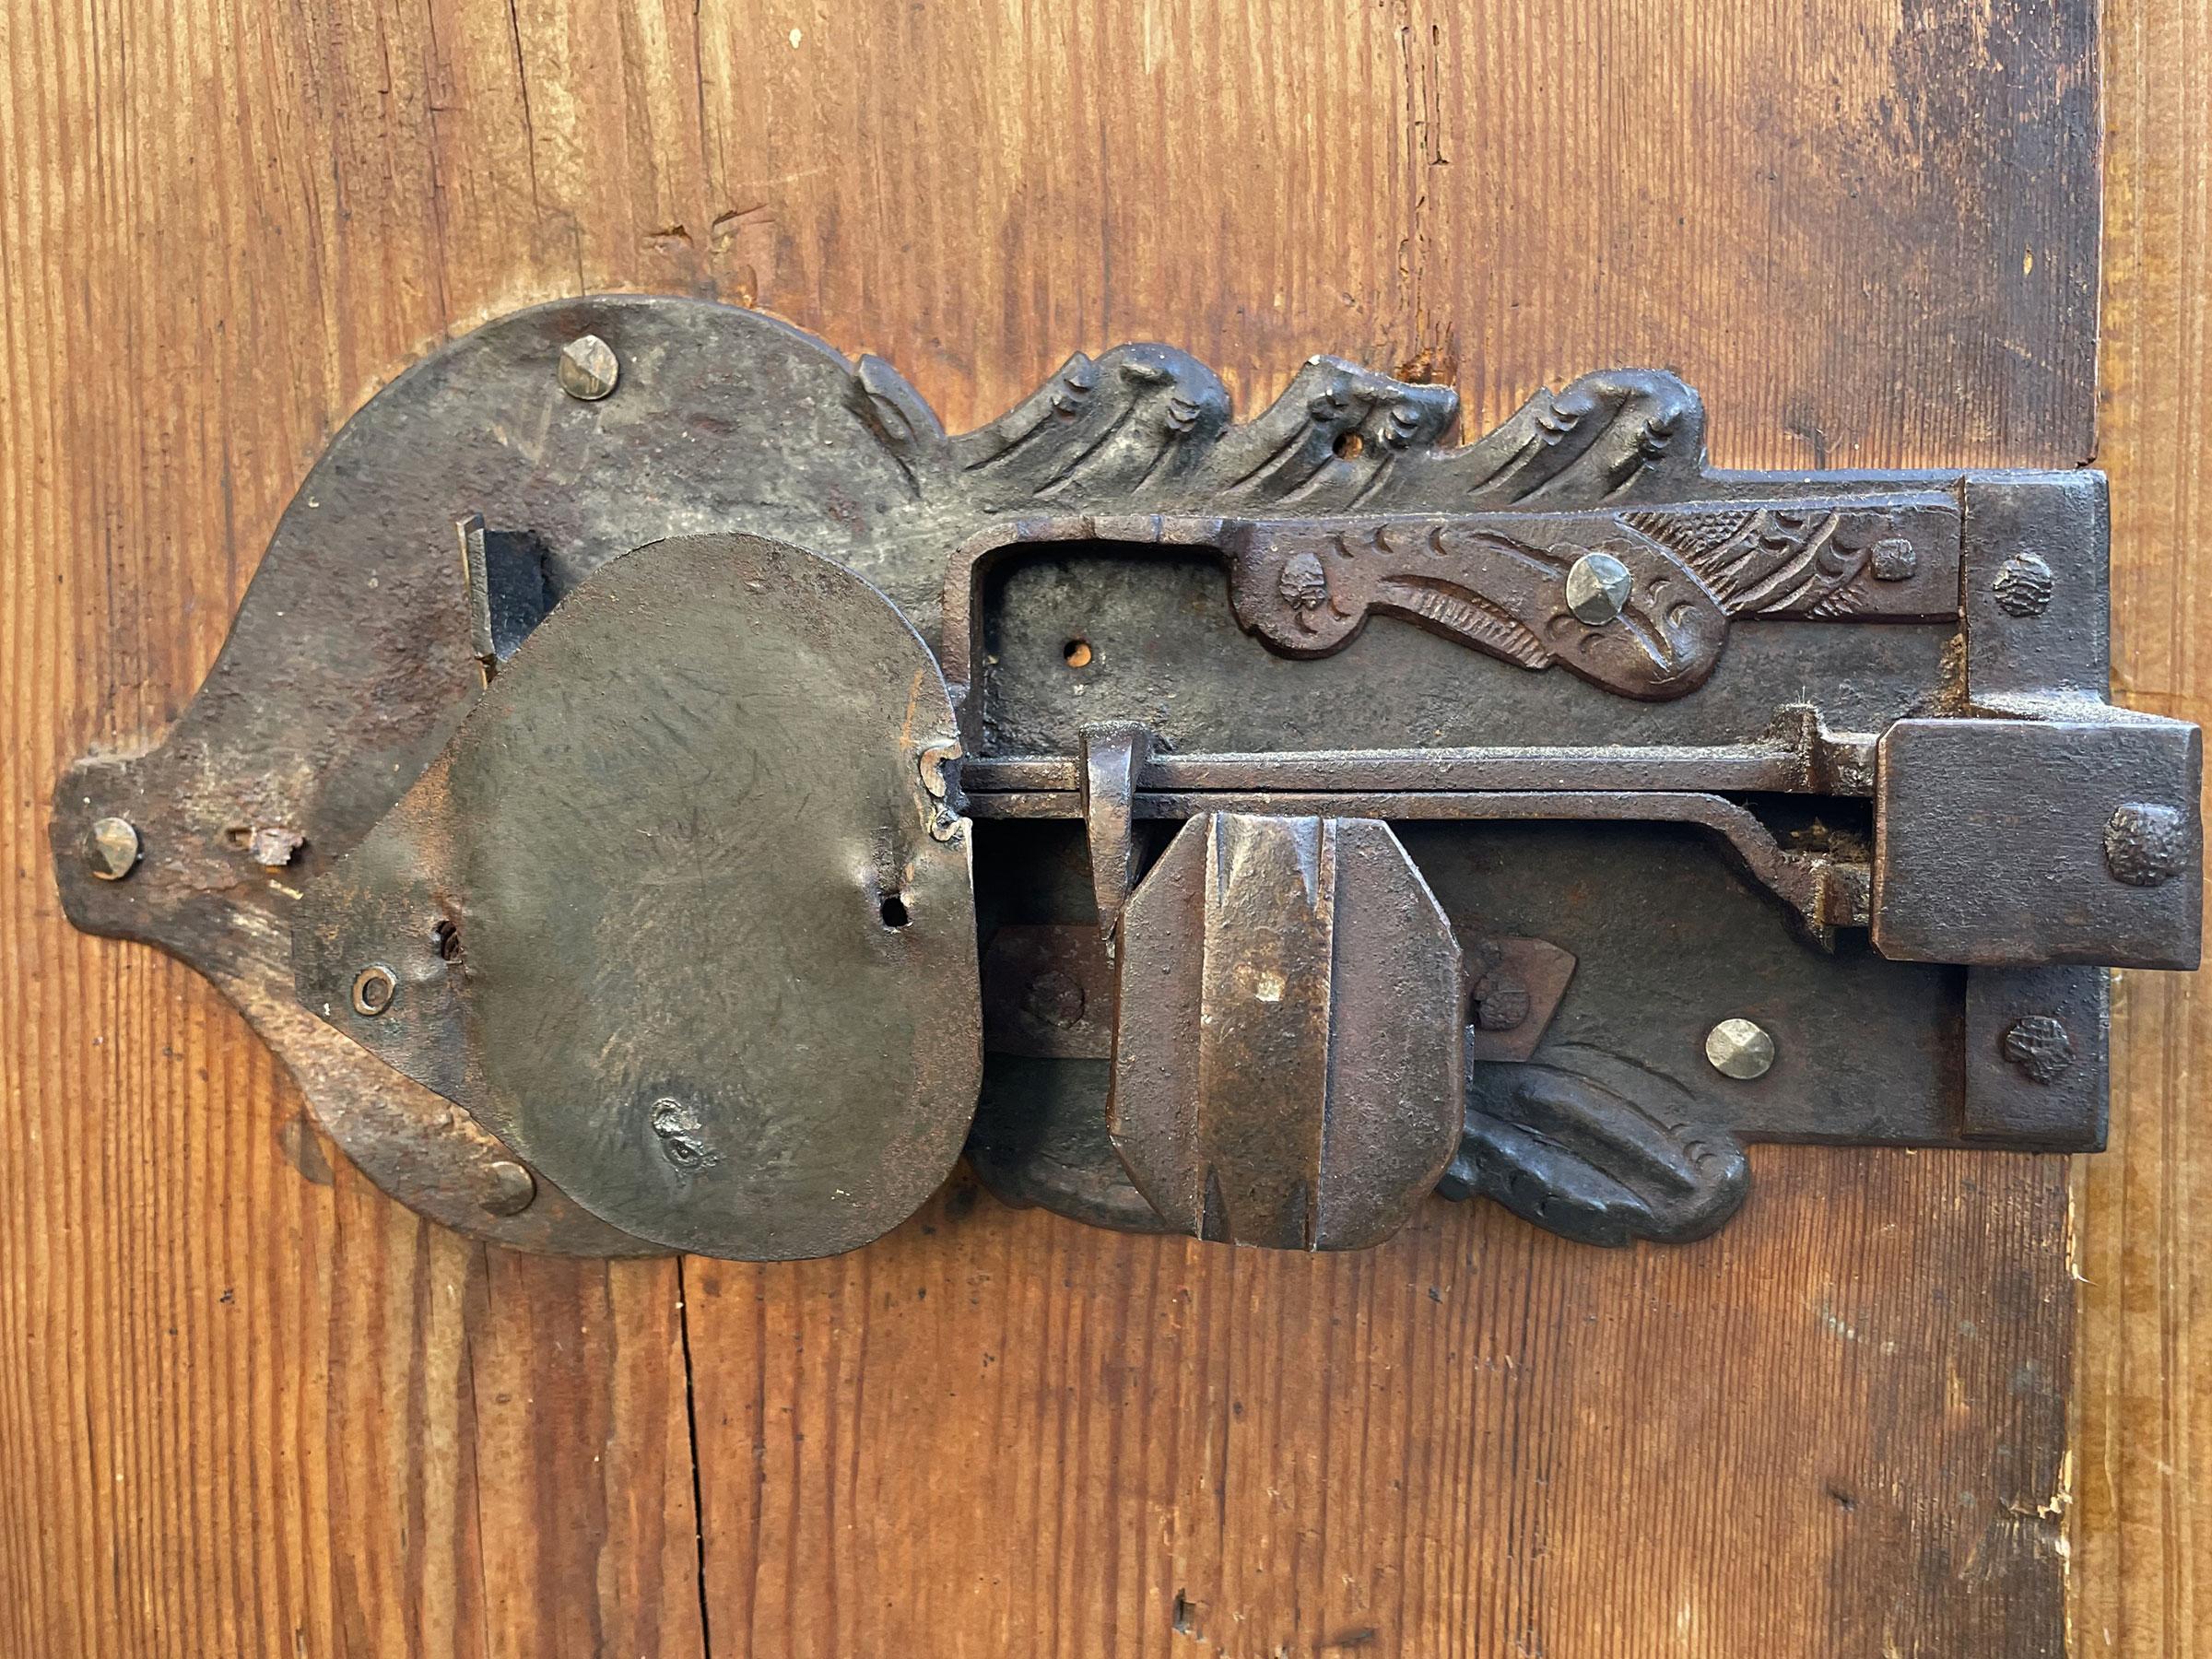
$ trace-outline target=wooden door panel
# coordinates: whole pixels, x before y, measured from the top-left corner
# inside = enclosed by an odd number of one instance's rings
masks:
[[[2212,1139],[2205,1133],[2205,1053],[2212,1016],[2199,976],[2125,972],[2115,979],[2112,1150],[2077,1167],[2076,1206],[2081,1305],[2072,1622],[2077,1653],[2124,1658],[2202,1653],[2212,1630]],[[2212,212],[2212,6],[2126,2],[2106,6],[2108,178],[2099,462],[2112,473],[2114,700],[2203,724],[2212,712],[2212,632],[2195,532],[2206,510],[2206,443],[2212,413],[2212,340],[2206,330],[2212,274],[2203,253]]]
[[[293,1088],[219,994],[174,963],[68,930],[45,866],[44,806],[62,760],[155,735],[204,675],[277,512],[338,419],[429,343],[519,302],[601,288],[689,291],[757,305],[900,365],[955,428],[999,414],[1077,348],[1162,337],[1217,365],[1249,410],[1317,350],[1460,386],[1472,430],[1585,368],[1665,365],[1705,393],[1722,465],[2079,465],[2094,453],[2098,159],[2092,6],[1675,4],[846,4],[552,0],[276,7],[21,2],[0,10],[0,270],[10,387],[0,402],[6,836],[0,1118],[0,1646],[12,1653],[1752,1655],[2059,1653],[2071,1310],[2063,1159],[1761,1148],[1746,1213],[1704,1245],[1608,1253],[1560,1243],[1489,1209],[1436,1206],[1381,1251],[1314,1261],[1090,1231],[953,1186],[887,1241],[825,1264],[558,1263],[473,1247],[396,1209],[322,1147]]]

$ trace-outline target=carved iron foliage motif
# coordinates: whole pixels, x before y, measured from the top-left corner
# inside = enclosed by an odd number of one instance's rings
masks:
[[[971,500],[989,510],[1034,512],[1041,506],[1235,513],[1241,507],[1293,505],[1316,513],[1505,505],[1560,499],[1594,500],[1696,477],[1703,457],[1703,412],[1697,399],[1675,376],[1641,371],[1584,375],[1558,394],[1541,391],[1499,428],[1463,448],[1447,445],[1460,410],[1453,389],[1404,382],[1332,357],[1311,359],[1282,394],[1249,423],[1231,425],[1229,394],[1217,374],[1185,352],[1159,345],[1124,345],[1093,359],[1079,353],[1006,415],[971,433],[948,438],[924,402],[888,363],[864,357],[854,373],[854,404],[921,490],[924,477],[957,472]]]
[[[1465,1135],[1440,1189],[1449,1197],[1488,1196],[1537,1225],[1583,1242],[1620,1246],[1641,1238],[1685,1242],[1710,1234],[1735,1213],[1748,1188],[1748,1167],[1742,1147],[1727,1131],[1707,1121],[1711,1110],[1665,1074],[1600,1050],[1559,1044],[1538,1063],[1471,1068]]]

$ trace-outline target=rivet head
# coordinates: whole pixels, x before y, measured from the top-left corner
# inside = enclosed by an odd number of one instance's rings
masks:
[[[1030,982],[1024,995],[1024,1011],[1041,1023],[1061,1030],[1074,1028],[1082,1018],[1088,999],[1082,986],[1074,977],[1057,969],[1048,969]]]
[[[363,968],[357,976],[351,988],[351,1006],[356,1013],[366,1018],[375,1018],[382,1015],[391,1007],[397,990],[396,976],[389,967],[378,962]]]
[[[1478,1030],[1494,1032],[1515,1030],[1526,1022],[1532,1010],[1532,996],[1525,983],[1514,974],[1494,970],[1477,983],[1473,993],[1475,1024]]]
[[[300,831],[284,825],[253,826],[248,837],[247,851],[253,862],[266,869],[280,870],[290,865],[304,843],[304,837]]]
[[[1629,570],[1616,556],[1594,550],[1577,559],[1567,575],[1566,594],[1569,608],[1577,619],[1591,627],[1604,626],[1618,618],[1630,594],[1633,580]]]
[[[1329,602],[1330,591],[1326,571],[1317,556],[1307,550],[1300,550],[1288,559],[1278,575],[1277,591],[1282,600],[1295,610],[1307,613],[1318,609]]]
[[[1730,1018],[1717,1022],[1705,1036],[1704,1049],[1708,1062],[1722,1075],[1740,1080],[1751,1080],[1766,1075],[1774,1063],[1777,1052],[1773,1037],[1757,1022],[1740,1018]]]
[[[138,863],[142,851],[140,836],[129,820],[117,817],[102,817],[94,821],[88,831],[84,853],[89,872],[99,880],[116,881],[127,877]]]
[[[1869,550],[1869,568],[1876,581],[1889,582],[1907,581],[1916,573],[1917,555],[1913,544],[1907,538],[1890,537],[1877,541]]]
[[[534,1203],[536,1191],[535,1179],[527,1169],[514,1161],[500,1159],[487,1166],[488,1189],[481,1201],[481,1208],[494,1217],[511,1217],[521,1213]]]
[[[560,351],[557,371],[560,387],[571,397],[587,402],[605,398],[615,390],[620,375],[620,363],[612,348],[598,335],[587,333],[569,342]]]
[[[2189,839],[2185,816],[2173,806],[2145,803],[2124,803],[2115,808],[2103,831],[2103,851],[2109,870],[2116,879],[2127,885],[2145,888],[2159,886],[2183,870],[2188,863]]]
[[[2007,560],[1993,582],[1993,591],[2000,607],[2015,618],[2026,618],[2041,614],[2052,602],[2055,581],[2050,565],[2038,555],[2023,551]]]
[[[2055,1017],[2038,1013],[2016,1020],[2004,1034],[2001,1046],[2006,1058],[2038,1084],[2049,1085],[2068,1068],[2074,1058],[2073,1045],[2065,1027]]]

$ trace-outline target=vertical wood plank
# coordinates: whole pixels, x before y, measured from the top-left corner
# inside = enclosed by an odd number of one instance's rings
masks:
[[[570,1264],[497,1255],[421,1224],[328,1159],[288,1081],[211,987],[163,959],[77,937],[63,922],[44,865],[40,800],[73,748],[144,741],[181,707],[209,663],[280,507],[332,430],[366,392],[450,327],[505,304],[605,279],[577,226],[617,227],[632,193],[698,188],[697,145],[667,144],[653,124],[697,106],[688,41],[667,41],[582,115],[552,99],[541,131],[523,115],[539,64],[610,57],[649,20],[626,6],[577,4],[524,26],[491,8],[88,3],[0,6],[0,339],[10,371],[0,406],[1,688],[6,697],[0,1021],[6,1118],[0,1127],[0,1329],[9,1381],[1,1391],[0,1650],[14,1653],[677,1654],[702,1652],[677,1265]],[[604,146],[597,128],[629,121],[639,147]]]
[[[2160,1659],[2202,1652],[2212,1627],[2212,1158],[2201,1094],[2212,1016],[2195,976],[2128,972],[2117,977],[2112,1149],[2081,1165],[2077,1186],[2081,1293],[2075,1649],[2083,1659]],[[2212,271],[2204,255],[2212,219],[2212,6],[2113,0],[2107,7],[2108,198],[2100,456],[2112,479],[2115,692],[2135,706],[2202,723],[2212,717],[2212,633],[2206,625],[2206,584],[2193,542],[2209,500],[2204,457],[2212,431]]]

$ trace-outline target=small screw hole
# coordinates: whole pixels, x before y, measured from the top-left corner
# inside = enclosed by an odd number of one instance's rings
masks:
[[[1093,657],[1092,648],[1087,640],[1078,637],[1067,640],[1063,648],[1064,662],[1071,668],[1080,668],[1089,665]]]
[[[890,929],[900,929],[907,926],[911,919],[907,907],[900,896],[894,894],[883,896],[879,904],[879,915],[884,926]]]
[[[1337,436],[1332,448],[1337,458],[1348,461],[1358,458],[1364,451],[1364,441],[1358,431],[1347,431]]]
[[[459,959],[462,954],[461,937],[456,924],[450,920],[441,920],[435,924],[432,933],[433,944],[441,960],[452,962]]]

